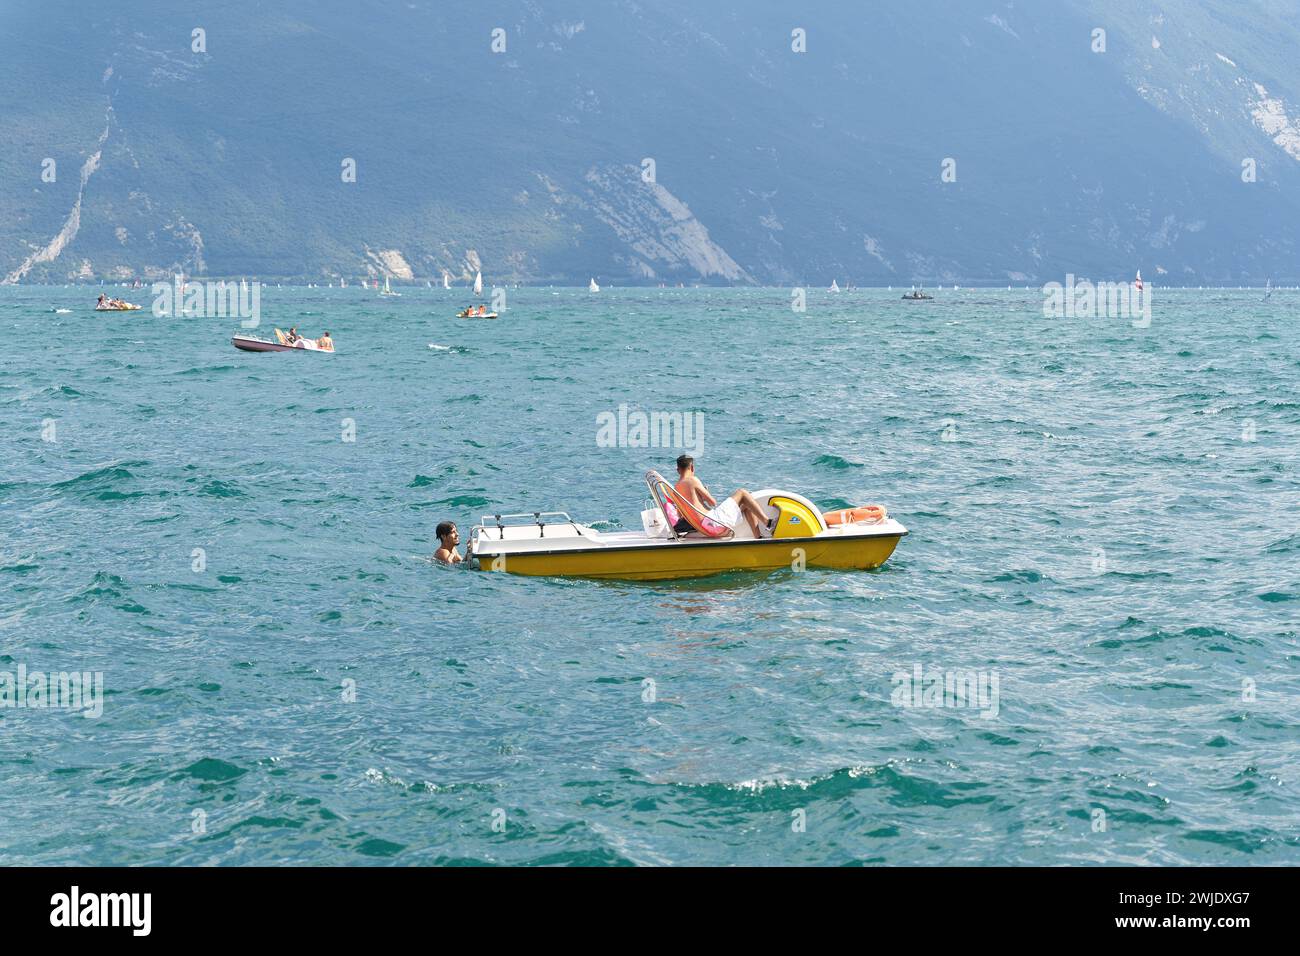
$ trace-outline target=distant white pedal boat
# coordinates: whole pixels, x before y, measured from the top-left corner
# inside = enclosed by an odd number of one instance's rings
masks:
[[[600,292],[600,287],[595,280],[593,276],[589,283],[589,292],[594,293]]]
[[[384,281],[384,287],[380,295],[385,296],[400,296],[400,293],[392,291],[390,287],[389,276],[385,274]]]
[[[835,279],[833,279],[832,284],[829,291],[833,293],[841,291]]]
[[[473,289],[475,295],[481,295],[483,287],[481,271],[476,271],[476,274]]]

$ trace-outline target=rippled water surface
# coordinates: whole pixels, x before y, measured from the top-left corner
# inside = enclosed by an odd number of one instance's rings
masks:
[[[91,289],[0,289],[0,327],[8,333],[0,385],[0,671],[102,671],[103,716],[0,707],[0,859],[10,863],[684,863],[741,864],[1300,863],[1300,475],[1300,293],[1158,291],[1150,329],[1115,320],[1045,320],[1037,291],[941,291],[934,303],[901,303],[897,291],[811,292],[807,314],[793,314],[788,290],[513,290],[499,322],[454,320],[455,293],[415,288],[390,301],[358,289],[264,289],[263,324],[334,333],[336,355],[241,354],[228,343],[236,322],[93,313]],[[561,509],[599,527],[638,527],[646,467],[669,472],[676,449],[598,447],[596,417],[619,408],[704,413],[700,475],[713,490],[786,486],[829,508],[881,501],[912,533],[875,573],[789,572],[656,585],[529,579],[432,567],[433,525],[448,517],[467,529],[483,512]],[[996,708],[894,707],[895,673],[976,672],[997,681]]]

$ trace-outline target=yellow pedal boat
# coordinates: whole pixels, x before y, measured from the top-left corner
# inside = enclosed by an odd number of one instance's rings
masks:
[[[599,531],[576,522],[566,512],[535,512],[484,516],[471,532],[472,551],[480,569],[536,576],[565,576],[635,580],[656,580],[707,576],[725,572],[817,568],[864,570],[881,566],[908,530],[877,506],[825,514],[807,498],[775,488],[754,492],[772,528],[758,539],[742,519],[734,530],[720,526],[682,500],[666,480],[652,470],[646,474],[652,506],[642,512],[643,531]]]

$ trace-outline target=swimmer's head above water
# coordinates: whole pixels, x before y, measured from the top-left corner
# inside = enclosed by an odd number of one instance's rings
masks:
[[[463,560],[457,550],[459,542],[459,532],[454,522],[444,521],[437,525],[435,533],[439,540],[439,547],[434,555],[434,559],[443,563],[454,564]]]

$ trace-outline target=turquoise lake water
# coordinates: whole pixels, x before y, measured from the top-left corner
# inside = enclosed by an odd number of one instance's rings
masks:
[[[261,325],[334,333],[336,355],[244,354],[229,345],[236,321],[90,312],[96,289],[0,289],[0,327],[8,333],[0,389],[0,670],[103,672],[103,715],[0,707],[0,861],[12,864],[550,864],[1297,864],[1300,849],[1300,292],[1156,290],[1150,328],[1115,319],[1044,319],[1038,290],[942,290],[933,303],[901,303],[898,291],[810,292],[807,314],[792,313],[789,290],[512,290],[499,322],[455,320],[463,294],[412,288],[390,301],[359,289],[263,289]],[[775,485],[799,492],[826,508],[881,502],[912,531],[882,570],[860,574],[810,570],[656,585],[532,579],[433,567],[433,526],[448,517],[466,531],[485,512],[561,509],[600,528],[639,527],[646,467],[670,473],[678,449],[601,447],[596,418],[620,407],[704,415],[699,474],[716,494]],[[895,706],[896,673],[977,673],[998,683],[993,709]]]

